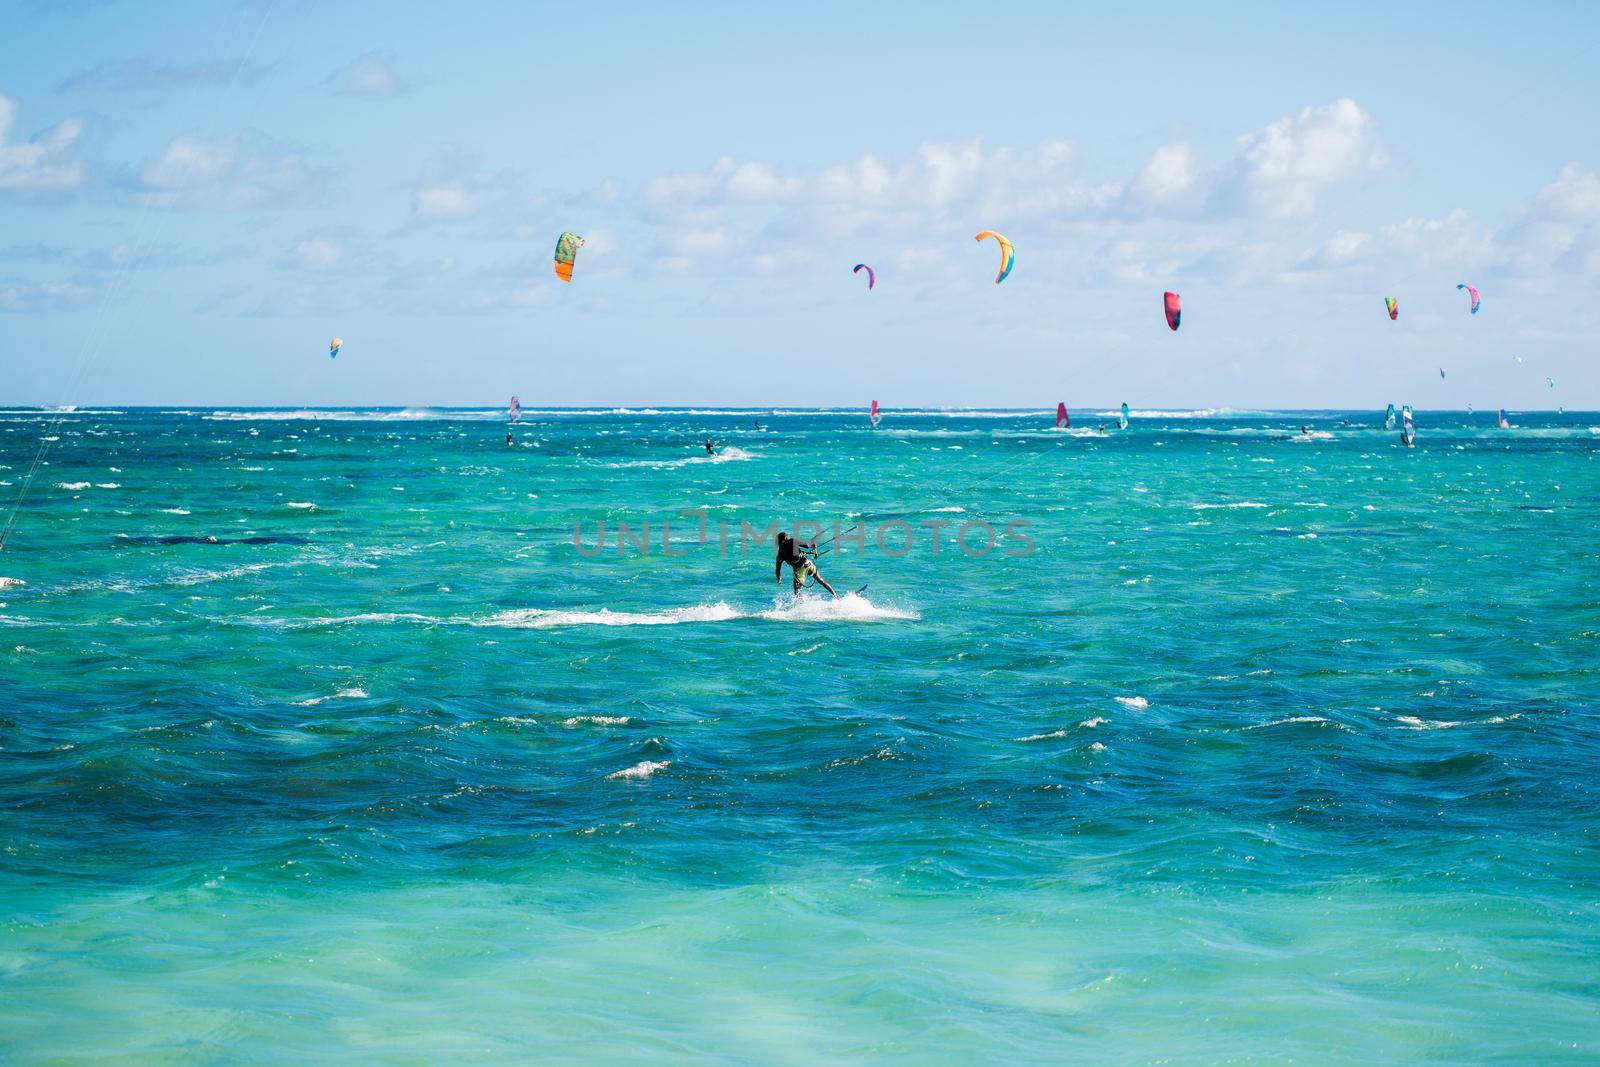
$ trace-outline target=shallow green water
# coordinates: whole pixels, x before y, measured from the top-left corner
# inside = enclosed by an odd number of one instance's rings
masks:
[[[0,658],[0,1056],[21,1061],[120,1054],[150,1062],[563,1059],[1148,1061],[1592,1060],[1600,1056],[1600,779],[1599,416],[1478,417],[1422,414],[1415,451],[1359,414],[1149,416],[1122,433],[1048,432],[1049,413],[893,413],[871,434],[858,413],[528,413],[508,449],[497,412],[11,412],[0,414],[0,494],[30,485],[1,567]],[[852,520],[910,523],[917,542],[904,557],[846,547],[820,562],[845,599],[779,597],[767,545],[740,552],[738,523]],[[1032,553],[1010,538],[979,559],[954,546],[955,522],[1026,522]],[[616,522],[652,523],[652,552],[616,551]],[[612,547],[591,559],[573,548],[574,522],[590,547],[602,519]],[[951,521],[933,555],[925,520]],[[659,553],[661,520],[672,521],[672,557]]]

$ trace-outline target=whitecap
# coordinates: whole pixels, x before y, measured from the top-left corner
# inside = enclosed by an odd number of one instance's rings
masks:
[[[671,766],[671,761],[652,761],[646,760],[624,769],[612,773],[606,776],[607,780],[628,779],[643,779],[649,777],[658,771]]]
[[[1146,698],[1139,696],[1119,696],[1114,698],[1115,701],[1127,708],[1134,710],[1139,710],[1148,708],[1149,702]]]
[[[293,706],[315,706],[330,700],[341,699],[364,699],[369,695],[365,690],[358,687],[353,687],[339,690],[333,694],[326,696],[310,698],[293,702]]]
[[[590,611],[573,610],[515,609],[502,612],[483,620],[475,621],[472,625],[540,629],[585,625],[613,626],[668,625],[683,623],[724,621],[741,617],[740,613],[725,603],[719,602],[714,604],[649,612],[614,611],[606,608]]]
[[[788,601],[778,601],[770,609],[757,613],[757,617],[768,620],[790,622],[913,620],[921,617],[915,612],[891,607],[880,607],[859,594],[852,593],[829,599],[803,595]]]

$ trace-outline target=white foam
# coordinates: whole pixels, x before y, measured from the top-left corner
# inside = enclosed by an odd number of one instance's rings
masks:
[[[204,417],[212,421],[399,421],[497,420],[505,417],[501,409],[458,411],[442,411],[409,408],[401,410],[347,410],[287,409],[256,411],[239,411],[217,410]]]
[[[473,625],[540,629],[586,625],[613,626],[666,625],[684,623],[724,621],[741,617],[740,613],[723,602],[652,612],[613,611],[605,608],[593,611],[518,609],[501,612]]]
[[[445,621],[434,617],[415,613],[391,612],[365,613],[345,616],[328,617],[305,620],[277,621],[281,624],[292,628],[337,625],[350,625],[372,623],[386,624],[400,622],[412,622],[426,624],[435,624]]]
[[[1322,717],[1309,715],[1300,715],[1253,725],[1245,728],[1248,730],[1263,729],[1283,725],[1309,723],[1321,723],[1330,721]]]
[[[1192,505],[1192,509],[1197,510],[1226,509],[1267,509],[1270,505],[1263,503],[1251,501],[1241,501],[1243,502],[1219,503],[1200,503]]]
[[[56,488],[73,491],[87,489],[91,487],[91,483],[86,482],[62,482],[56,483]]]
[[[1148,709],[1149,703],[1147,699],[1140,696],[1119,696],[1114,698],[1117,702],[1127,708],[1134,710]]]
[[[335,699],[364,699],[369,695],[365,690],[358,687],[353,687],[340,690],[331,695],[319,697],[293,702],[293,706],[314,706]]]
[[[295,502],[291,501],[286,503],[286,507],[293,509],[302,510],[315,509],[316,505],[311,502]]]
[[[1413,730],[1433,730],[1454,728],[1463,724],[1459,721],[1426,721],[1413,716],[1397,716],[1395,720]]]
[[[0,590],[19,588],[27,584],[23,579],[0,576]]]
[[[630,718],[625,716],[582,715],[570,717],[563,721],[563,726],[574,727],[581,725],[598,725],[602,726],[623,725],[630,723]]]
[[[826,599],[815,596],[803,595],[788,601],[777,601],[771,609],[757,613],[756,617],[773,621],[796,622],[912,620],[920,617],[917,613],[896,608],[878,606],[859,594],[851,593],[834,598]]]
[[[644,779],[670,766],[671,761],[650,761],[646,760],[627,768],[612,773],[606,776],[608,780],[627,779]]]
[[[711,464],[751,460],[757,457],[737,447],[726,447],[714,454],[701,454],[670,460],[651,460],[629,461],[605,464],[607,468],[616,469],[642,468],[659,469],[676,468],[694,464]]]

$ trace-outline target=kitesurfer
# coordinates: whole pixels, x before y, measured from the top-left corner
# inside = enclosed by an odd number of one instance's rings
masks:
[[[716,454],[714,445],[711,439],[709,437],[704,440],[704,447],[708,455],[714,456]]]
[[[506,437],[506,445],[509,446],[513,445],[513,434],[508,430]]]
[[[790,566],[793,577],[793,588],[796,595],[801,593],[807,579],[813,579],[833,597],[838,595],[831,585],[819,574],[813,556],[816,549],[815,542],[801,542],[780,531],[777,537],[776,546],[775,581],[781,583],[782,568],[786,563]]]

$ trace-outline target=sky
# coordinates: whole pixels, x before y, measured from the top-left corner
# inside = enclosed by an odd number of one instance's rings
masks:
[[[514,392],[528,405],[906,406],[1344,408],[1599,408],[1600,98],[1600,6],[1583,4],[1228,4],[1207,13],[1193,5],[933,4],[426,4],[41,2],[0,3],[0,404],[500,406]],[[571,285],[554,277],[551,251],[563,230],[585,236]],[[1017,249],[1013,275],[995,286],[998,252],[977,231],[1004,232]],[[1169,332],[1160,309],[1165,289],[1183,296],[1182,329]],[[1470,316],[1460,281],[1483,292],[1482,312]],[[856,262],[877,270],[870,293]]]

